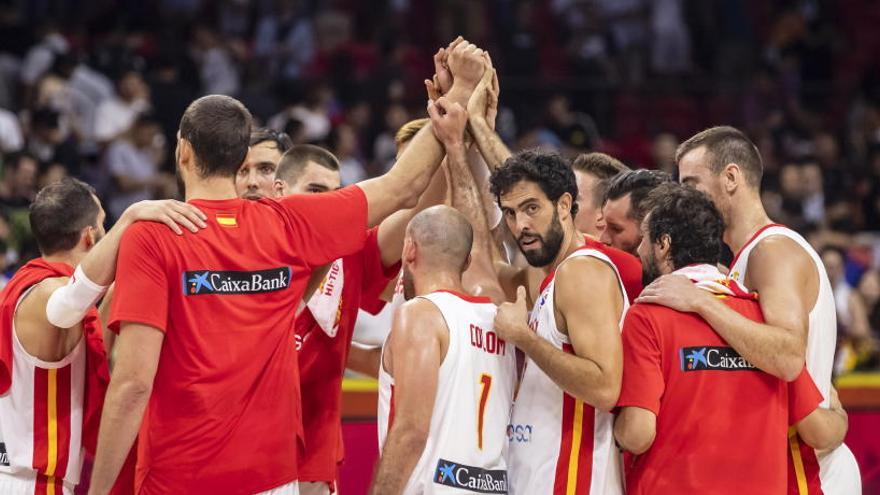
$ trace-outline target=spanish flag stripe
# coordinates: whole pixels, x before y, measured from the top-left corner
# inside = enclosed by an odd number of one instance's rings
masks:
[[[791,456],[797,484],[797,491],[798,495],[808,495],[808,488],[804,466],[800,451],[799,439],[794,426],[791,426],[789,432],[789,443]]]

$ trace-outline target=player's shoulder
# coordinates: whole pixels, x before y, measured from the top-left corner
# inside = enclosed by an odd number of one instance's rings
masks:
[[[812,257],[810,252],[800,242],[790,235],[782,233],[776,233],[761,239],[749,253],[749,263],[761,263],[772,264],[789,262],[802,263],[812,263]]]
[[[399,334],[411,339],[419,339],[429,337],[433,334],[438,334],[447,330],[446,323],[439,307],[429,299],[422,297],[415,297],[403,303],[395,312],[392,329]]]
[[[560,264],[555,273],[555,277],[557,285],[569,285],[574,283],[592,285],[593,282],[598,282],[606,279],[616,281],[616,276],[613,263],[606,255],[604,258],[590,253],[589,250],[585,250],[582,255],[569,258]],[[600,251],[594,250],[595,253],[602,254]]]

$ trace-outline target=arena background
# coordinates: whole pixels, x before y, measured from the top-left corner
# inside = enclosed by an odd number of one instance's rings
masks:
[[[27,224],[27,208],[39,187],[66,175],[81,177],[97,187],[111,219],[135,200],[175,196],[173,153],[177,124],[185,106],[198,95],[220,93],[239,97],[263,124],[288,132],[295,142],[321,143],[339,156],[345,184],[381,173],[394,160],[394,131],[407,120],[423,116],[426,98],[422,81],[432,73],[431,54],[459,33],[490,51],[502,82],[498,131],[513,149],[547,145],[571,156],[589,150],[605,151],[632,166],[673,170],[672,157],[677,143],[709,125],[730,124],[744,129],[759,146],[766,166],[762,194],[771,217],[804,233],[822,254],[834,285],[839,325],[837,384],[851,421],[847,442],[861,463],[866,494],[880,493],[880,387],[878,344],[880,321],[880,107],[880,3],[867,0],[591,0],[387,0],[383,1],[207,0],[123,1],[101,0],[1,0],[0,5],[0,245],[3,282],[37,252]],[[347,462],[342,467],[342,493],[363,493],[375,462],[375,383],[350,377],[345,384]]]

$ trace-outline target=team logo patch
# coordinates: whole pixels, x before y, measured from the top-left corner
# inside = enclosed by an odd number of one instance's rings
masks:
[[[477,493],[506,494],[508,485],[506,470],[489,470],[448,461],[441,458],[438,462],[434,478],[434,483]]]
[[[214,271],[210,270],[192,271],[183,272],[183,290],[185,295],[189,296],[213,294],[229,295],[238,294],[250,294],[272,292],[286,289],[290,286],[291,270],[288,266],[255,271]]]
[[[0,442],[0,466],[10,466],[10,464],[5,444],[6,443]]]
[[[716,346],[707,346],[703,347],[685,347],[680,349],[680,359],[682,371],[686,372],[711,370],[728,371],[757,371],[757,368],[744,358],[739,355],[733,348]]]

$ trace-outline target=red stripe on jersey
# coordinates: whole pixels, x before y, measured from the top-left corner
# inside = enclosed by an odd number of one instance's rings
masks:
[[[788,471],[788,495],[822,495],[819,463],[814,449],[808,445],[795,434],[790,440],[790,446],[787,457]],[[797,446],[797,452],[792,451]]]
[[[48,484],[49,486],[48,477],[44,474],[38,472],[35,481],[35,486],[34,495],[47,495],[48,491]]]
[[[71,431],[71,374],[72,366],[68,365],[57,370],[56,404],[57,430],[57,458],[56,467],[54,475],[57,480],[63,479],[67,473],[70,449]]]
[[[589,494],[592,479],[593,457],[593,450],[595,427],[595,411],[593,407],[583,402],[582,432],[578,457],[578,476],[577,481],[576,494],[581,495]]]
[[[575,399],[566,393],[563,393],[563,406],[561,426],[561,440],[554,481],[553,495],[566,495],[568,482],[569,470],[569,462],[572,446],[572,434],[574,421]]]
[[[33,451],[32,466],[39,473],[44,473],[47,467],[48,461],[49,440],[48,437],[48,370],[39,368],[35,368],[34,379],[34,421],[33,430],[34,434],[33,443]]]
[[[784,227],[786,226],[781,224],[775,223],[771,223],[762,227],[752,235],[744,245],[740,249],[735,255],[729,266],[731,271],[736,264],[742,253],[749,245],[753,243],[756,238],[761,234],[768,229],[772,227]]]

